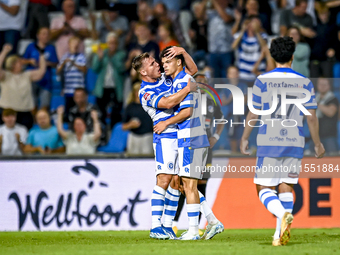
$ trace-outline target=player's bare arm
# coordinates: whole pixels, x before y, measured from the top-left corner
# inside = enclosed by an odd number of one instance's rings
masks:
[[[190,55],[186,52],[184,48],[175,46],[173,47],[171,47],[167,52],[166,57],[169,59],[171,59],[178,55],[182,55],[184,58],[186,65],[186,67],[185,72],[192,76],[197,73],[198,69],[194,61]]]
[[[307,123],[310,131],[311,137],[314,143],[315,155],[316,158],[321,158],[324,156],[325,152],[324,146],[323,145],[320,140],[319,133],[319,123],[318,119],[316,115],[316,111],[314,110],[308,110],[311,114],[312,115],[307,115]]]
[[[154,126],[154,132],[158,134],[162,133],[169,125],[180,123],[185,120],[191,116],[191,108],[187,108],[183,109],[176,115],[164,121],[161,121]]]
[[[258,119],[258,115],[255,114],[251,112],[249,112],[246,119],[246,123],[242,137],[241,136],[240,149],[241,153],[245,155],[249,155],[252,154],[248,151],[246,151],[250,148],[248,146],[249,142],[248,140],[251,133],[254,127],[247,125],[249,120],[256,119]]]

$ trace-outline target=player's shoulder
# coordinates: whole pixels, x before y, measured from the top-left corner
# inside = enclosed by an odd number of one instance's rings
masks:
[[[297,72],[291,68],[276,68],[268,72],[262,74],[257,77],[257,80],[261,81],[262,83],[266,82],[267,79],[276,79],[283,78],[287,79],[289,78],[294,79],[298,79],[298,81],[304,83],[304,84],[308,84],[310,83],[310,79],[298,72]]]

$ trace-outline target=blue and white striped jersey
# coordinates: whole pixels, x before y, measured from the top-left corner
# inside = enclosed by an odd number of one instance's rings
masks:
[[[68,62],[64,67],[64,93],[66,94],[73,95],[74,92],[76,88],[84,88],[85,86],[85,74],[82,72],[76,67],[73,65],[75,64],[79,66],[86,66],[86,58],[84,54],[80,53],[75,54],[67,53],[61,58],[60,62],[61,64],[67,59],[69,59],[73,62]]]
[[[273,100],[272,91],[277,90],[278,104],[275,111],[270,115],[262,115],[261,120],[265,124],[258,129],[257,142],[258,147],[257,152],[257,157],[289,157],[302,158],[305,141],[303,130],[303,121],[304,115],[299,108],[292,104],[287,105],[286,110],[286,115],[281,115],[281,88],[302,88],[307,89],[311,94],[311,99],[302,105],[307,109],[317,109],[317,104],[315,98],[315,93],[313,85],[309,79],[289,68],[277,68],[269,72],[258,76],[253,87],[253,91],[252,100],[254,108],[260,110],[267,110],[271,108]],[[287,92],[286,99],[303,98],[306,96],[302,93],[292,92]],[[281,124],[284,119],[284,126]],[[273,121],[273,119],[279,120],[281,121]]]
[[[142,106],[144,110],[148,113],[152,120],[155,126],[159,121],[164,121],[174,116],[174,109],[162,109],[158,108],[158,102],[162,97],[171,95],[172,85],[172,81],[171,77],[167,77],[163,72],[159,80],[153,83],[142,81],[140,90],[139,91],[139,98]],[[177,138],[177,125],[170,125],[158,136],[165,136],[166,133],[169,138]]]
[[[184,121],[178,124],[178,147],[190,147],[193,149],[206,147],[210,146],[208,138],[205,130],[202,112],[201,101],[201,94],[199,90],[198,92],[190,93],[178,106],[174,108],[176,114],[178,114],[181,110],[185,108],[192,107],[192,113],[191,117]],[[173,86],[172,94],[176,93],[186,86],[190,78],[193,80],[192,76],[188,74],[183,70],[176,76],[173,82]]]

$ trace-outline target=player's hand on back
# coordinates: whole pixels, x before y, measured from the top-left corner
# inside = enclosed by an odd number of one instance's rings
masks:
[[[251,155],[251,152],[247,151],[249,148],[249,141],[245,139],[241,139],[240,146],[240,152],[245,155]]]
[[[195,92],[197,91],[198,85],[196,81],[192,79],[189,79],[187,84],[186,89],[188,90],[188,94],[190,92]]]
[[[325,151],[324,147],[322,143],[320,143],[320,144],[314,147],[315,153],[315,157],[318,158],[322,158],[324,156],[325,152]]]

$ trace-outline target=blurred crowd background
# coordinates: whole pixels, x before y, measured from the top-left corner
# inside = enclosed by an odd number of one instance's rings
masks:
[[[199,69],[199,74],[213,83],[213,78],[221,78],[241,88],[245,95],[257,75],[275,68],[269,52],[270,40],[278,36],[291,36],[296,44],[293,65],[294,70],[313,79],[318,105],[317,115],[320,121],[320,135],[328,154],[338,154],[340,142],[339,100],[340,94],[340,1],[291,0],[117,0],[0,0],[0,115],[0,147],[2,155],[40,154],[45,155],[57,153],[92,155],[96,153],[118,153],[125,152],[129,155],[152,155],[152,120],[142,109],[138,96],[141,79],[131,67],[132,59],[143,52],[148,52],[158,60],[160,51],[170,45],[183,47],[194,59]],[[226,125],[214,150],[238,154],[238,144],[243,130],[242,126],[232,127]],[[232,116],[232,97],[229,91],[219,91],[222,102],[221,110],[225,119],[242,122],[242,117]],[[306,154],[313,154],[313,148],[306,128]],[[252,145],[256,151],[255,140],[257,130],[252,133]]]

